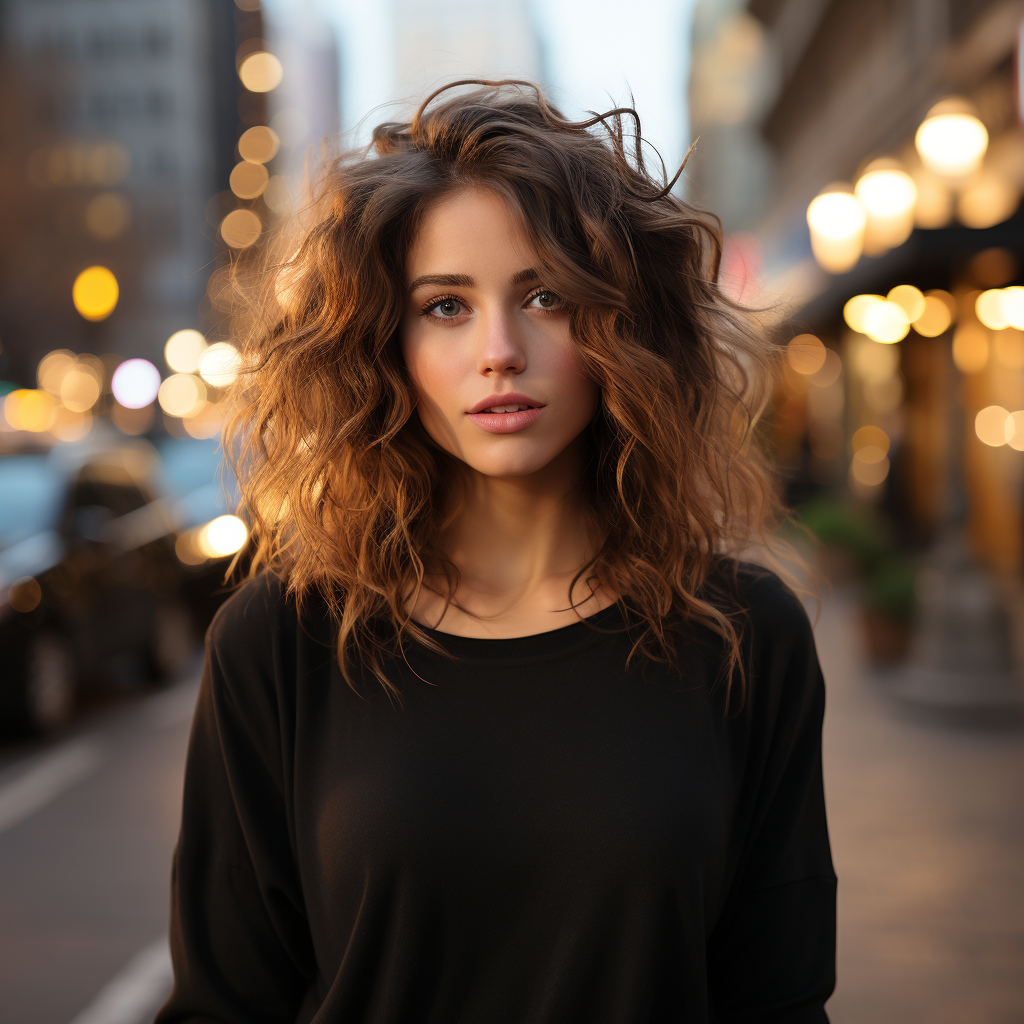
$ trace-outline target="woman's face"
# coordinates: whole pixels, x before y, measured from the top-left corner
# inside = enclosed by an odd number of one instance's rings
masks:
[[[525,476],[546,467],[579,436],[596,412],[600,389],[585,376],[570,336],[568,317],[560,296],[544,288],[538,257],[503,200],[489,190],[464,190],[439,202],[427,212],[410,250],[407,265],[408,298],[400,330],[404,360],[419,396],[418,413],[426,432],[443,448],[482,475],[497,477]]]

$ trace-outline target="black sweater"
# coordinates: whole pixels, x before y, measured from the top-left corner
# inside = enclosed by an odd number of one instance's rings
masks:
[[[614,606],[580,623],[530,637],[489,641],[433,633],[455,661],[413,643],[387,670],[403,696],[399,705],[370,677],[353,691],[341,678],[324,614],[298,614],[269,577],[250,582],[228,601],[214,620],[188,754],[182,829],[174,860],[172,942],[176,984],[157,1024],[188,1021],[452,1024],[647,1022],[826,1022],[824,1004],[834,985],[835,885],[825,822],[820,745],[824,690],[809,623],[799,602],[773,575],[741,566],[737,581],[748,675],[743,709],[726,715],[721,644],[705,630],[681,629],[676,667],[629,656],[628,616]]]

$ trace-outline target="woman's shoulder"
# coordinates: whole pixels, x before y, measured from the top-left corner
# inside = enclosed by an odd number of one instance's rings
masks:
[[[731,617],[755,643],[806,642],[811,639],[812,633],[810,622],[803,603],[792,587],[775,572],[760,564],[734,559],[722,559],[709,576],[705,585],[706,598],[717,607]]]
[[[214,647],[239,641],[263,643],[294,613],[294,602],[288,600],[284,583],[275,573],[263,572],[241,583],[223,603],[215,614],[209,629],[209,638]]]

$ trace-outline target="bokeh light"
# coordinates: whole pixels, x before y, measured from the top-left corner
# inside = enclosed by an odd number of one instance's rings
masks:
[[[867,310],[877,302],[883,301],[884,296],[873,294],[862,294],[854,296],[845,303],[843,311],[844,320],[851,329],[859,333],[865,333],[864,322],[864,316]]]
[[[241,363],[239,352],[234,346],[226,342],[217,342],[208,347],[200,359],[198,369],[199,374],[206,383],[215,387],[227,387],[236,379]]]
[[[1024,410],[1019,410],[1010,414],[1010,424],[1012,428],[1012,432],[1007,442],[1012,449],[1024,452]]]
[[[1006,288],[992,288],[978,294],[975,303],[975,312],[979,320],[987,327],[995,331],[1001,331],[1009,327],[1024,331],[1024,287],[1013,286]]]
[[[869,254],[876,254],[901,244],[908,238],[913,228],[917,189],[915,182],[895,160],[879,159],[869,164],[856,183],[855,194],[862,204],[867,214],[865,249]]]
[[[119,287],[115,276],[107,267],[96,265],[83,270],[75,279],[72,290],[72,297],[75,308],[84,319],[95,322],[106,319],[116,307],[119,296]]]
[[[197,439],[209,439],[217,436],[221,431],[223,420],[219,403],[207,401],[202,403],[192,416],[183,420],[182,425],[186,433],[190,436]]]
[[[125,233],[131,223],[131,205],[124,196],[116,192],[104,192],[92,197],[85,209],[85,223],[90,234],[97,239],[107,241],[119,237]]]
[[[32,576],[22,576],[12,582],[8,594],[8,602],[13,610],[22,613],[32,612],[39,604],[42,598],[42,592],[39,582]]]
[[[952,220],[954,208],[954,194],[947,181],[922,164],[911,173],[917,190],[917,199],[914,211],[914,222],[917,227],[927,229],[937,229],[945,226]]]
[[[197,530],[179,534],[175,542],[175,554],[182,563],[188,565],[201,565],[207,560],[207,556],[200,551],[197,544]]]
[[[185,373],[175,373],[160,384],[157,398],[161,409],[169,415],[184,418],[197,414],[205,403],[207,391],[204,383],[199,377]]]
[[[54,424],[50,427],[50,431],[57,440],[70,443],[82,440],[91,430],[94,419],[91,411],[75,412],[64,406],[57,406]]]
[[[1024,330],[1024,287],[1018,286],[1012,286],[1003,289],[1000,304],[1004,318],[1009,326],[1018,330]]]
[[[76,362],[64,376],[60,386],[60,398],[64,406],[73,413],[85,413],[93,407],[102,393],[102,376],[91,366],[82,362]]]
[[[842,273],[852,268],[858,261],[862,252],[867,218],[865,210],[860,200],[843,186],[836,185],[825,190],[810,203],[807,210],[807,221],[810,231],[812,250],[819,265],[830,273]]]
[[[56,145],[43,146],[35,150],[29,158],[28,169],[29,178],[36,187],[60,187],[89,185],[110,186],[118,184],[126,178],[130,167],[130,156],[126,148],[118,142],[99,143],[89,146],[74,142]]]
[[[262,231],[262,222],[256,213],[248,209],[236,209],[225,216],[220,225],[221,236],[226,245],[232,248],[245,248],[256,242]]]
[[[834,350],[826,348],[824,354],[825,358],[820,368],[809,376],[809,382],[817,388],[825,389],[830,388],[839,378],[842,372],[842,362],[839,356]]]
[[[149,361],[141,358],[133,358],[121,363],[114,372],[111,383],[112,392],[116,400],[127,409],[140,409],[153,403],[157,396],[161,383],[160,371]]]
[[[987,364],[990,350],[988,334],[984,328],[974,322],[959,325],[954,334],[952,348],[953,359],[956,366],[962,373],[971,374],[980,372]]]
[[[874,341],[884,344],[893,344],[903,339],[909,333],[910,323],[907,314],[903,307],[887,299],[870,304],[864,311],[862,318],[863,332]]]
[[[207,347],[206,339],[202,333],[193,329],[184,329],[176,332],[170,336],[165,344],[164,351],[165,360],[170,369],[178,373],[192,374],[196,372],[201,357]]]
[[[229,178],[229,185],[232,192],[241,199],[253,199],[261,195],[267,186],[269,179],[268,172],[262,164],[243,160],[234,167]]]
[[[32,389],[18,389],[9,393],[4,400],[4,417],[12,429],[40,433],[47,431],[52,427],[56,419],[57,409],[57,401],[53,396],[44,391]]]
[[[850,479],[855,493],[861,496],[867,496],[882,485],[888,475],[890,468],[889,459],[875,446],[866,446],[855,453],[850,466]]]
[[[252,92],[263,93],[271,91],[279,85],[283,77],[283,68],[278,58],[269,52],[263,51],[257,51],[245,57],[241,62],[238,69],[239,77],[246,89]]]
[[[239,139],[238,146],[239,154],[243,160],[263,164],[268,162],[278,153],[280,141],[276,133],[269,127],[260,125],[248,129]]]
[[[217,558],[233,555],[244,546],[248,538],[248,530],[243,520],[231,514],[217,517],[199,530],[196,536],[196,547],[208,558]]]
[[[999,405],[991,405],[980,410],[975,417],[975,432],[978,439],[988,446],[997,447],[1004,445],[1011,439],[1015,431],[1015,423],[1008,410]]]
[[[816,336],[808,334],[802,334],[791,339],[787,346],[786,353],[789,364],[797,373],[809,376],[821,369],[825,362],[826,356],[826,347]]]
[[[51,351],[40,360],[37,369],[37,382],[40,388],[56,396],[60,394],[61,386],[66,375],[76,364],[77,359],[73,352],[65,349]]]
[[[975,312],[979,321],[991,330],[1001,330],[1010,325],[1004,310],[1002,289],[988,289],[977,296],[975,303]]]
[[[990,170],[983,170],[970,179],[958,196],[956,204],[957,218],[967,227],[978,229],[988,228],[1007,220],[1016,210],[1019,200],[1019,192],[1009,180],[1001,174]]]
[[[868,425],[860,428],[854,433],[851,439],[851,446],[854,452],[859,452],[863,449],[872,448],[879,452],[878,456],[869,455],[865,457],[865,461],[879,461],[881,457],[888,454],[891,442],[889,436],[880,427],[873,425]]]
[[[926,306],[925,298],[922,292],[912,285],[898,285],[889,291],[886,297],[890,302],[894,302],[903,308],[909,320],[912,324],[924,314]]]
[[[947,100],[934,106],[916,132],[915,145],[922,160],[935,173],[949,177],[962,177],[976,171],[980,165],[988,145],[988,132],[983,124],[963,101]]]
[[[929,292],[924,297],[924,309],[920,316],[913,321],[913,328],[924,337],[937,337],[949,329],[953,319],[949,304],[934,292]]]

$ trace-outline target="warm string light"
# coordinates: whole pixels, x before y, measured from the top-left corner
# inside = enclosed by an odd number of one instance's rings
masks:
[[[955,301],[949,293],[939,290],[923,293],[912,285],[897,285],[885,296],[874,294],[859,294],[847,301],[843,309],[844,320],[851,329],[881,344],[894,344],[906,337],[912,327],[920,334],[927,337],[936,337],[949,328],[955,316]]]
[[[929,230],[946,226],[954,215],[968,228],[983,229],[1001,223],[1013,214],[1020,200],[1021,186],[1006,160],[995,155],[988,159],[989,138],[987,129],[968,102],[953,97],[934,105],[918,128],[914,140],[919,166],[906,166],[889,156],[873,160],[862,171],[853,186],[843,183],[827,186],[808,206],[807,215],[812,250],[817,263],[829,273],[838,274],[851,270],[863,253],[875,257],[905,242],[915,226]]]

